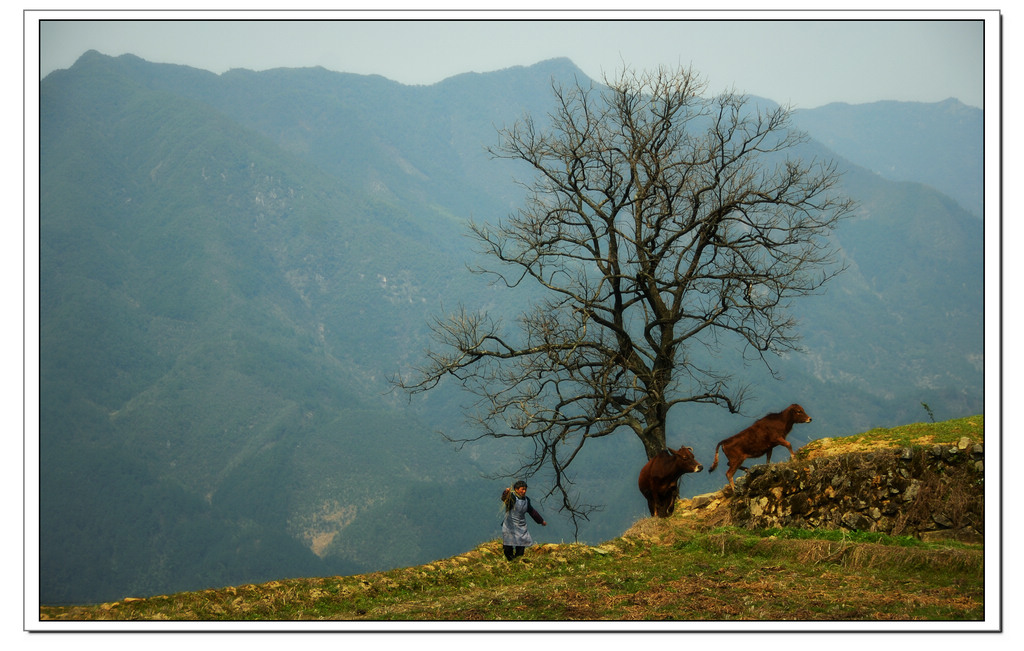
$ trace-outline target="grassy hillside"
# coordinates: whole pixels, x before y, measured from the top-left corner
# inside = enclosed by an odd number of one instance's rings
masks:
[[[984,416],[978,415],[970,417],[939,422],[916,423],[890,428],[875,428],[860,434],[837,438],[823,438],[812,441],[798,450],[796,456],[801,459],[811,459],[821,456],[832,456],[844,453],[869,451],[878,449],[910,446],[955,445],[961,438],[966,436],[975,442],[984,443]]]
[[[357,576],[286,580],[81,607],[41,608],[40,617],[46,620],[429,620],[433,621],[526,620],[979,620],[984,616],[983,551],[980,547],[915,543],[911,540],[867,536],[852,539],[835,532],[810,539],[794,539],[791,531],[752,532],[726,527],[703,531],[687,523],[684,516],[664,521],[645,520],[621,538],[600,546],[544,545],[531,549],[522,562],[508,563],[501,554],[500,540],[487,543],[459,556],[420,566]]]
[[[642,518],[620,537],[596,546],[576,544],[542,544],[529,549],[522,562],[509,563],[502,557],[500,540],[490,541],[462,554],[427,564],[368,574],[283,580],[80,607],[41,607],[41,620],[206,620],[233,621],[276,620],[465,621],[482,620],[693,620],[842,620],[846,621],[913,620],[973,621],[985,619],[984,545],[952,542],[925,543],[915,538],[838,530],[744,529],[723,518],[729,508],[697,508],[709,499],[682,500],[671,519]],[[816,454],[844,453],[890,445],[953,444],[965,435],[983,442],[983,416],[879,430],[807,446]],[[718,505],[730,501],[726,490],[712,496]]]

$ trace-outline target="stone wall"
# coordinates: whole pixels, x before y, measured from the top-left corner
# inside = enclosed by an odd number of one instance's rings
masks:
[[[957,445],[890,449],[844,454],[752,467],[749,472],[736,480],[737,492],[729,506],[733,522],[742,526],[764,528],[780,527],[831,528],[916,536],[924,540],[955,539],[967,542],[982,542],[984,534],[984,447],[963,437]]]

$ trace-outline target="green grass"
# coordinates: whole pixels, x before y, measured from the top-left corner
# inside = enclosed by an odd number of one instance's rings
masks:
[[[887,534],[862,531],[832,530],[814,530],[795,528],[770,528],[755,530],[749,533],[765,538],[774,538],[790,540],[805,540],[812,539],[827,540],[837,542],[855,542],[874,543],[910,547],[925,547],[929,545],[912,536],[892,536]]]
[[[799,449],[797,458],[808,458],[824,454],[832,455],[844,452],[853,452],[888,447],[909,447],[937,445],[954,445],[964,436],[976,443],[984,443],[984,415],[975,416],[934,423],[916,423],[890,428],[877,428],[849,436],[824,438],[813,441]]]
[[[663,521],[643,520],[624,537],[598,547],[579,545],[546,545],[530,549],[522,562],[507,562],[496,540],[460,556],[426,565],[357,576],[298,579],[133,600],[88,607],[45,607],[40,610],[43,619],[94,620],[371,620],[375,621],[572,620],[876,620],[983,619],[983,551],[979,546],[912,543],[888,536],[839,536],[835,533],[789,530],[748,531],[726,526],[703,532],[679,517]]]

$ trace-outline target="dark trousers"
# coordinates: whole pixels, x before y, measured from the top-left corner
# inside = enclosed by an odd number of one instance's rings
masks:
[[[510,561],[516,558],[524,555],[525,550],[525,546],[519,546],[503,545],[503,549],[505,557]]]

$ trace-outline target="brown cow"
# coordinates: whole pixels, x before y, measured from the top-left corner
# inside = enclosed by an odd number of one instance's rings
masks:
[[[704,468],[695,459],[692,448],[681,447],[677,450],[666,449],[650,459],[640,472],[638,482],[640,491],[647,500],[651,516],[667,517],[673,513],[678,495],[678,480],[685,473],[699,472]]]
[[[729,461],[729,467],[725,475],[735,493],[735,486],[733,476],[738,469],[748,470],[741,464],[747,459],[767,455],[766,463],[770,463],[772,449],[779,445],[785,446],[789,451],[791,459],[793,455],[792,445],[785,438],[791,430],[794,424],[811,422],[811,418],[799,404],[792,404],[780,413],[770,413],[739,433],[720,441],[716,446],[713,464],[708,472],[713,472],[718,464],[718,450],[720,445]]]

